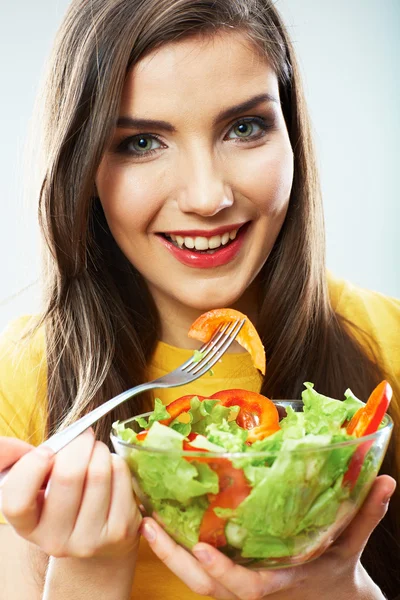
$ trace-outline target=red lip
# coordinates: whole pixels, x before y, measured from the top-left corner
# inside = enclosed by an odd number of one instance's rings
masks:
[[[169,235],[178,235],[184,237],[186,236],[191,237],[199,236],[208,238],[217,235],[221,235],[226,232],[237,230],[246,223],[241,223],[223,226],[210,230],[201,230],[197,229],[193,230],[178,230],[163,232]]]
[[[187,266],[195,268],[213,268],[224,265],[232,261],[238,254],[242,246],[250,223],[246,223],[239,231],[236,238],[231,243],[226,246],[222,246],[212,254],[195,252],[191,250],[177,247],[170,241],[162,235],[157,235],[158,238],[178,261]]]

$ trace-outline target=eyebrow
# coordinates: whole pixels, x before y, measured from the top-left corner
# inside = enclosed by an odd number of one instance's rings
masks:
[[[278,99],[270,94],[264,93],[266,94],[260,94],[249,99],[240,104],[234,106],[220,112],[214,120],[214,124],[239,116],[243,113],[258,107],[261,103],[270,102],[279,103]]]
[[[255,96],[239,104],[224,110],[219,113],[214,120],[214,125],[222,121],[230,119],[240,115],[245,112],[258,107],[261,103],[270,102],[279,103],[278,99],[270,94],[264,93]],[[161,120],[157,120],[129,117],[131,116],[120,116],[117,121],[117,128],[127,128],[139,130],[147,130],[156,129],[165,131],[171,133],[176,133],[176,128],[168,122]]]
[[[142,130],[157,129],[166,131],[172,133],[176,132],[175,127],[166,121],[137,118],[126,116],[120,116],[117,121],[117,128],[128,128]]]

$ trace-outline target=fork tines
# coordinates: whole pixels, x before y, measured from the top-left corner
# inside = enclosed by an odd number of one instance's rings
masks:
[[[206,372],[216,363],[226,350],[234,341],[245,322],[245,319],[235,319],[234,321],[226,323],[222,323],[208,342],[201,347],[200,351],[203,355],[200,361],[196,362],[192,359],[185,371],[192,374],[198,373],[200,370],[204,370],[204,374]]]

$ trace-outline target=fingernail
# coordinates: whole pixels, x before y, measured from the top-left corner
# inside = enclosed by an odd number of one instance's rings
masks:
[[[212,562],[212,558],[210,554],[207,550],[194,550],[193,553],[195,556],[199,561],[200,562],[204,564],[209,564]]]
[[[151,542],[155,541],[156,537],[156,533],[154,529],[149,523],[145,522],[142,525],[141,530],[142,534],[145,538],[147,541]]]
[[[395,486],[394,488],[391,492],[387,494],[385,498],[383,499],[382,504],[385,505],[389,504],[391,497],[392,497],[395,490]]]

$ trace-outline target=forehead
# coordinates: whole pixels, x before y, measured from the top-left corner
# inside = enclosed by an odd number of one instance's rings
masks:
[[[166,44],[143,58],[128,73],[124,87],[121,104],[121,114],[155,118],[172,119],[177,112],[182,116],[192,114],[193,110],[211,113],[220,111],[222,107],[239,103],[254,95],[267,92],[279,97],[279,91],[277,77],[267,58],[261,54],[243,33],[225,32],[213,36],[197,37]]]

